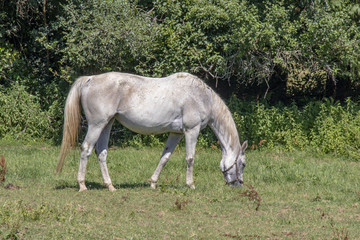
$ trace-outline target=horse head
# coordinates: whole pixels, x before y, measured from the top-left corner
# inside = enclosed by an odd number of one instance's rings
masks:
[[[243,184],[243,171],[246,165],[245,149],[246,149],[248,145],[248,141],[245,141],[240,148],[239,153],[237,154],[233,164],[229,167],[225,169],[222,169],[226,183],[233,187],[241,187]]]

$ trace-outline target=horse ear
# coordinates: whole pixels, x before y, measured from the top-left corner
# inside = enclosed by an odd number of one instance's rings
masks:
[[[247,140],[243,142],[242,147],[242,151],[245,151],[248,146],[248,141]]]

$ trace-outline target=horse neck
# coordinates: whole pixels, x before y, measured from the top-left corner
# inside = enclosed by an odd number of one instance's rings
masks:
[[[212,113],[212,121],[210,126],[216,135],[220,143],[222,150],[223,158],[229,156],[233,156],[239,152],[240,148],[240,143],[238,134],[235,123],[232,116],[230,111],[220,97],[214,94]]]

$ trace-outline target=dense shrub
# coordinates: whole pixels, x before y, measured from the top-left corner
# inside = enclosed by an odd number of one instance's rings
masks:
[[[360,160],[360,105],[348,99],[344,105],[332,100],[317,101],[308,103],[302,108],[298,107],[294,104],[287,106],[268,106],[265,104],[250,102],[242,102],[238,99],[234,97],[230,99],[230,107],[234,113],[234,117],[237,124],[241,139],[248,139],[257,148],[260,142],[264,146],[269,147],[282,146],[289,150],[298,149],[311,148],[323,153],[332,153],[340,155],[353,160]]]
[[[314,125],[311,131],[310,137],[312,145],[321,152],[330,153],[332,152],[337,154],[360,160],[360,111],[359,106],[348,100],[345,106],[342,106],[338,103],[326,102],[320,106],[320,110],[314,122]]]
[[[22,85],[15,84],[4,93],[4,91],[0,91],[0,138],[21,140],[28,141],[45,141],[53,138],[56,131],[53,125],[51,116],[42,110],[37,98],[27,93]]]

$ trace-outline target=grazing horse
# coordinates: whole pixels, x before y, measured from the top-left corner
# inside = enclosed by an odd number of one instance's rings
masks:
[[[143,134],[156,134],[170,132],[159,163],[151,179],[151,188],[155,188],[161,171],[169,159],[176,146],[184,135],[185,137],[187,170],[186,175],[186,184],[191,188],[195,188],[193,178],[193,168],[196,143],[200,130],[209,125],[219,140],[222,150],[222,159],[220,163],[220,168],[227,183],[233,186],[241,186],[243,182],[243,170],[245,166],[245,156],[244,152],[248,145],[246,140],[241,146],[235,123],[229,110],[220,97],[209,87],[197,77],[188,73],[178,73],[162,78],[152,78],[117,72],[112,72],[98,75],[80,77],[74,83],[67,97],[64,113],[64,126],[61,150],[56,171],[58,174],[62,169],[66,154],[77,141],[81,115],[81,105],[85,114],[88,124],[88,130],[81,148],[80,162],[77,180],[81,191],[87,190],[85,183],[85,172],[88,159],[94,147],[97,155],[104,183],[111,192],[115,190],[109,175],[106,162],[108,144],[111,128],[115,119],[132,131]]]

